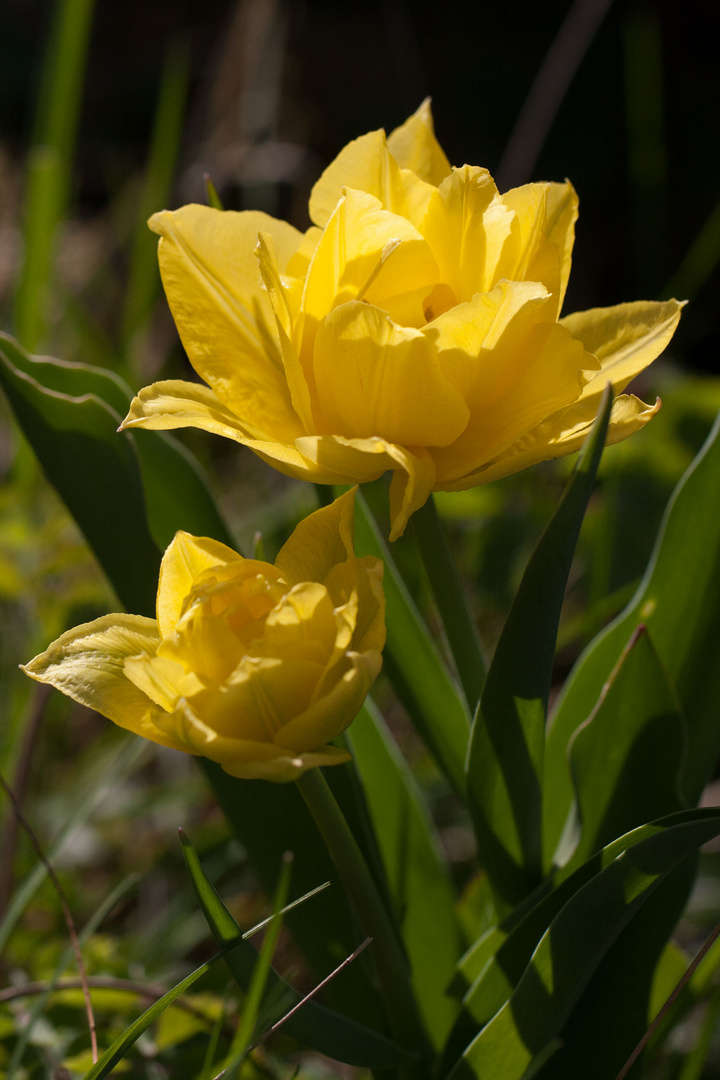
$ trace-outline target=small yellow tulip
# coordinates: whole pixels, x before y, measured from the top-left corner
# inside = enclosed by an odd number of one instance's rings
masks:
[[[157,595],[157,620],[126,614],[108,615],[67,632],[22,669],[33,678],[52,685],[121,726],[162,745],[209,758],[233,776],[287,782],[313,766],[337,764],[350,758],[346,751],[326,743],[345,730],[359,710],[381,666],[385,634],[381,562],[371,557],[355,558],[353,548],[353,490],[301,522],[272,564],[245,558],[216,541],[179,531],[163,556]]]
[[[123,425],[156,428],[195,426],[238,440],[285,474],[322,483],[362,483],[393,469],[390,497],[393,539],[433,490],[462,490],[513,473],[531,464],[578,450],[588,432],[607,381],[618,393],[667,346],[683,306],[676,301],[631,303],[559,317],[570,269],[578,200],[570,183],[533,183],[500,194],[487,170],[476,167],[451,168],[434,135],[428,102],[388,137],[378,130],[349,143],[314,186],[310,201],[311,227],[305,234],[260,212],[222,212],[195,204],[153,215],[149,226],[160,234],[159,261],[166,294],[189,359],[207,385],[165,380],[141,391]],[[658,409],[628,395],[616,398],[607,441],[620,441],[646,423]]]

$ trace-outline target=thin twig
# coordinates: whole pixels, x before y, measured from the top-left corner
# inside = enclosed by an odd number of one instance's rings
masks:
[[[320,991],[348,965],[358,957],[372,941],[372,937],[368,937],[330,973],[306,995],[298,1002],[279,1020],[266,1031],[259,1040],[248,1048],[248,1053],[261,1045],[289,1019]],[[219,1080],[227,1073],[227,1066],[212,1079]]]
[[[498,185],[501,190],[526,182],[534,168],[553,121],[574,76],[603,18],[613,0],[575,0],[545,56],[526,98],[512,131],[496,174]]]
[[[262,1044],[290,1018],[320,991],[348,965],[358,957],[372,941],[372,937],[368,937],[328,975],[280,1019],[266,1031],[254,1046]]]
[[[35,684],[35,689],[28,718],[23,733],[12,782],[12,787],[18,802],[22,807],[29,777],[33,753],[37,745],[37,737],[48,700],[54,689],[49,684]],[[2,842],[0,846],[0,920],[6,912],[13,892],[14,879],[13,868],[16,849],[19,823],[17,815],[9,807],[7,824],[2,828]]]
[[[0,786],[4,789],[12,804],[16,817],[26,831],[41,862],[44,866],[58,895],[75,956],[82,987],[89,1028],[93,1063],[97,1063],[98,1057],[97,1037],[95,1021],[82,954],[72,915],[66,896],[52,865],[47,858],[33,829],[25,817],[14,792],[0,773]]]
[[[658,1026],[690,979],[696,969],[709,950],[720,935],[720,924],[719,922],[671,993],[628,1059],[615,1080],[623,1080]]]

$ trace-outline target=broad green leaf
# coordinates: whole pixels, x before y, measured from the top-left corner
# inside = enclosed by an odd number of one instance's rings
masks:
[[[413,1059],[407,1051],[371,1029],[363,1026],[310,1000],[283,1024],[284,1031],[306,1045],[339,1061],[373,1069],[396,1067]],[[242,940],[241,930],[230,914],[202,869],[201,863],[188,839],[182,836],[183,850],[187,866],[202,909],[218,945],[224,948],[239,944],[224,956],[229,969],[242,990],[248,991],[258,957],[253,946]],[[301,1000],[301,996],[271,968],[267,980],[267,990],[277,996],[277,1013],[275,1020],[279,1019]]]
[[[132,443],[116,431],[120,419],[110,406],[91,392],[76,397],[54,390],[47,390],[35,376],[37,364],[46,369],[47,363],[34,361],[4,336],[0,340],[0,383],[26,436],[31,444],[49,481],[53,484],[83,532],[90,546],[108,575],[122,603],[133,613],[153,615],[160,553],[150,533],[145,516],[143,492],[137,460]]]
[[[234,541],[211,496],[207,479],[195,458],[178,440],[164,433],[148,432],[129,433],[129,444],[137,453],[133,463],[135,473],[139,462],[144,490],[144,510],[151,535],[160,550],[164,550],[178,529],[185,529],[197,535],[208,535],[234,547]],[[31,357],[7,335],[0,334],[0,349],[14,369],[39,386],[46,397],[70,400],[76,411],[66,407],[63,414],[68,425],[75,419],[79,427],[83,422],[80,414],[89,396],[104,404],[112,411],[111,423],[103,416],[102,436],[113,447],[128,441],[128,434],[119,435],[115,429],[128,410],[132,395],[130,388],[114,373],[85,364],[68,362],[46,357]],[[74,477],[63,479],[56,470],[50,478],[78,521],[86,536],[91,525],[79,520],[68,494]],[[86,461],[85,469],[93,483],[100,483],[91,458]],[[40,449],[36,443],[39,434],[31,429],[24,432],[40,457]],[[38,407],[45,411],[59,408],[36,396]],[[103,474],[100,496],[108,486],[107,475]],[[64,442],[67,437],[64,427],[60,437]]]
[[[367,798],[410,965],[413,986],[427,1030],[436,1047],[442,1044],[457,1013],[457,1004],[446,993],[462,945],[454,907],[454,892],[433,826],[416,783],[379,711],[368,700],[348,731],[348,738]]]
[[[383,583],[386,601],[387,641],[384,656],[385,670],[429,750],[457,793],[462,796],[464,789],[464,762],[467,748],[469,720],[465,704],[455,683],[451,677],[401,576],[363,496],[360,491],[356,498],[355,533],[357,555],[373,555],[383,560],[385,568]]]
[[[679,864],[706,842],[720,833],[720,809],[684,811],[635,830],[611,845],[592,860],[602,868],[574,893],[548,925],[507,1001],[468,1046],[449,1076],[454,1080],[474,1077],[483,1080],[520,1080],[536,1058],[558,1036],[602,960],[654,892]],[[556,1054],[546,1075],[555,1076],[559,1058]],[[613,1036],[603,1028],[599,1032],[604,1039]]]
[[[563,860],[565,872],[582,864],[596,851],[633,828],[684,808],[679,788],[679,774],[685,751],[684,723],[676,696],[670,686],[646,628],[641,624],[633,634],[590,717],[575,731],[569,746],[570,766],[576,798],[568,820],[563,847],[571,856]]]
[[[526,569],[491,663],[472,729],[467,761],[468,801],[477,838],[480,862],[486,868],[499,911],[508,910],[532,891],[542,880],[541,840],[542,786],[546,715],[558,625],[566,585],[584,513],[592,491],[609,419],[612,397],[608,387],[595,425],[556,511],[540,539]],[[552,788],[547,798],[554,799]]]
[[[686,801],[696,803],[720,753],[720,726],[717,722],[717,703],[720,698],[720,416],[702,450],[679,484],[670,500],[646,574],[628,608],[592,643],[579,660],[559,697],[546,740],[544,786],[553,796],[544,803],[543,847],[546,870],[552,863],[574,797],[567,752],[572,733],[589,717],[605,684],[636,627],[645,623],[670,685],[675,687],[686,723],[687,752],[682,769],[681,790]]]

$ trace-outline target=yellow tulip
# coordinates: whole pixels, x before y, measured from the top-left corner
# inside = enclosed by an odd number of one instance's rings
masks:
[[[288,475],[323,483],[362,483],[393,469],[390,497],[393,539],[403,532],[409,516],[436,490],[461,490],[505,476],[531,464],[577,450],[587,434],[608,380],[618,393],[665,348],[676,327],[682,305],[676,301],[631,303],[559,317],[570,269],[578,200],[570,183],[533,183],[500,194],[487,170],[477,167],[451,168],[434,135],[428,102],[387,138],[383,130],[372,132],[347,145],[314,186],[309,204],[312,226],[305,234],[260,212],[222,212],[195,204],[153,215],[149,226],[160,234],[159,261],[166,294],[187,354],[206,386],[175,380],[148,386],[133,402],[124,427],[172,428],[191,425],[233,438]],[[614,402],[607,441],[620,441],[645,424],[659,408],[624,394]]]
[[[68,631],[22,669],[34,679],[50,684],[118,724],[157,743],[216,761],[232,776],[287,782],[313,766],[337,764],[350,758],[346,751],[326,743],[344,731],[357,713],[381,667],[385,633],[381,562],[371,557],[355,558],[353,548],[354,490],[302,521],[280,552],[274,565],[242,557],[221,543],[179,531],[163,556],[158,586],[156,619],[114,613]]]

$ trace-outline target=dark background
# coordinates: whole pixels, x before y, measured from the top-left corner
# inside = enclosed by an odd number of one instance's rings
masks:
[[[169,46],[180,44],[190,49],[190,90],[173,202],[203,201],[202,170],[208,168],[227,206],[261,207],[305,225],[307,192],[320,170],[348,140],[372,128],[397,126],[428,93],[433,97],[436,131],[452,163],[484,164],[496,175],[513,126],[534,79],[569,9],[599,9],[598,3],[384,2],[347,4],[323,0],[277,3],[272,0],[102,0],[96,5],[78,141],[72,211],[84,220],[100,213],[145,161],[162,66]],[[581,217],[566,310],[674,294],[692,299],[673,348],[685,366],[717,372],[720,340],[717,309],[720,220],[704,230],[704,253],[682,264],[718,204],[720,189],[720,142],[718,134],[720,6],[711,0],[615,1],[601,20],[557,113],[530,176],[501,174],[501,187],[531,179],[571,179],[581,196]],[[21,163],[30,142],[38,79],[53,10],[48,0],[4,0],[0,24],[0,139],[11,159]]]

